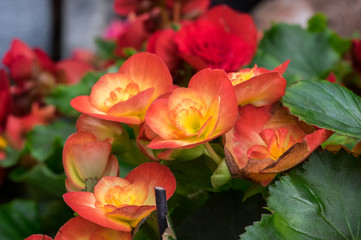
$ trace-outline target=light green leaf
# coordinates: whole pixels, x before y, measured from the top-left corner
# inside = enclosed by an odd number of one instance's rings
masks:
[[[361,170],[360,159],[355,158],[344,151],[340,151],[337,155],[329,152],[317,152],[313,153],[309,161],[303,165],[303,169],[299,169],[291,172],[288,176],[282,177],[274,185],[270,187],[270,196],[267,200],[269,209],[272,211],[273,215],[264,215],[261,221],[251,226],[246,228],[246,233],[240,236],[242,240],[273,239],[312,240],[316,239],[320,240],[339,239],[361,239]]]
[[[361,138],[361,98],[356,95],[352,92],[344,87],[327,81],[310,81],[301,81],[293,85],[287,89],[282,101],[286,107],[288,107],[291,113],[297,116],[304,121],[322,128],[330,129],[339,133],[355,137]]]

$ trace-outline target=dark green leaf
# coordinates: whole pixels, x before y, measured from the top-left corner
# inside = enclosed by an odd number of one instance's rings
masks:
[[[258,52],[253,61],[253,64],[257,64],[261,67],[265,67],[271,69],[284,62],[289,59],[292,59],[287,70],[284,75],[289,85],[296,80],[315,78],[328,72],[340,58],[340,56],[330,44],[330,35],[328,31],[324,31],[315,33],[311,33],[303,29],[299,26],[280,24],[273,26],[269,31],[265,32],[263,39],[260,43]]]
[[[242,240],[273,239],[284,239],[301,240],[316,239],[320,240],[339,239],[361,239],[361,168],[360,159],[357,159],[343,151],[336,155],[329,152],[316,152],[312,154],[310,160],[303,165],[303,169],[292,171],[288,176],[282,177],[274,185],[270,187],[270,196],[268,199],[268,206],[273,212],[272,216],[263,216],[261,222],[257,223],[250,227],[246,227],[246,233],[240,237]]]
[[[43,227],[44,231],[42,233],[47,235],[50,236],[55,236],[58,231],[67,221],[73,217],[74,217],[74,213],[71,209],[71,208],[66,205],[62,198],[58,198],[48,201],[43,201],[39,203],[39,214],[41,219],[41,223]]]
[[[35,202],[31,201],[19,200],[14,200],[11,202],[6,204],[0,205],[0,240],[22,240],[31,235],[37,233],[41,233],[42,231],[40,223],[40,219],[37,210],[38,207]]]
[[[36,199],[44,199],[56,197],[61,197],[66,192],[65,185],[65,178],[66,178],[65,174],[55,174],[47,168],[47,165],[39,164],[34,167],[28,171],[25,171],[19,168],[14,170],[11,174],[11,180],[18,182],[26,182],[29,186],[29,193]]]
[[[6,154],[6,158],[4,160],[0,161],[0,166],[5,167],[10,167],[16,164],[22,156],[26,153],[26,149],[18,150],[16,150],[8,146],[7,146],[5,150]]]
[[[49,157],[50,157],[55,150],[55,148],[59,146],[64,144],[66,140],[72,133],[76,131],[74,122],[69,122],[60,120],[46,126],[37,126],[27,135],[27,139],[26,146],[29,150],[32,156],[41,162],[45,161]]]
[[[206,203],[178,224],[175,223],[175,219],[172,217],[174,222],[176,235],[178,240],[186,240],[190,239],[195,240],[235,240],[244,230],[244,228],[253,222],[259,220],[263,211],[262,207],[265,203],[260,195],[255,196],[242,203],[243,194],[238,191],[233,190],[225,192],[213,193]]]
[[[173,173],[176,179],[177,183],[177,187],[176,191],[180,194],[188,194],[196,192],[202,189],[207,189],[212,190],[213,188],[211,182],[211,178],[212,174],[215,169],[210,169],[207,165],[208,158],[203,155],[200,158],[189,161],[182,162],[174,161],[169,162],[169,167]]]
[[[67,116],[71,116],[76,117],[81,114],[71,107],[70,102],[75,97],[82,95],[89,95],[94,84],[104,73],[98,72],[88,72],[78,84],[74,85],[58,85],[53,91],[50,96],[46,98],[46,102],[49,104],[55,105],[58,111],[59,111]]]
[[[306,122],[323,128],[330,129],[339,133],[360,138],[361,138],[361,98],[356,95],[352,92],[344,87],[327,81],[300,81],[287,89],[285,94],[282,100],[285,106],[289,108],[290,112]]]

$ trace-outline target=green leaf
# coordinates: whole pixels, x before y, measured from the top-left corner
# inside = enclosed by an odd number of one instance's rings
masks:
[[[321,144],[322,148],[324,148],[329,145],[342,145],[346,147],[347,149],[352,150],[357,144],[357,143],[361,141],[361,139],[357,138],[334,133],[331,137]]]
[[[89,95],[94,84],[104,73],[100,72],[88,72],[78,84],[72,85],[58,85],[53,91],[50,96],[46,97],[46,103],[49,104],[55,105],[58,111],[68,116],[78,117],[80,113],[71,107],[70,102],[74,98],[81,95]]]
[[[56,147],[64,144],[69,135],[76,131],[75,129],[75,125],[73,122],[69,122],[62,120],[54,122],[49,125],[43,126],[36,126],[27,136],[26,146],[29,150],[32,156],[40,162],[42,162],[52,155]]]
[[[288,107],[291,113],[297,116],[302,120],[322,128],[330,129],[339,133],[355,137],[361,138],[361,98],[356,95],[352,92],[344,87],[327,81],[313,81],[301,81],[288,88],[282,100],[285,106]]]
[[[103,39],[99,38],[98,37],[95,41],[97,47],[98,53],[102,59],[111,59],[115,57],[114,52],[116,48],[116,45],[115,41],[107,41]]]
[[[181,162],[175,161],[171,161],[167,162],[169,167],[174,175],[176,179],[177,183],[177,187],[176,192],[179,194],[190,194],[198,191],[202,189],[212,190],[213,188],[211,182],[211,178],[212,174],[215,169],[210,169],[207,165],[207,161],[211,159],[209,159],[203,155],[200,158],[189,161]]]
[[[28,184],[29,188],[29,194],[35,199],[44,199],[57,197],[61,198],[66,191],[65,186],[65,178],[66,178],[65,174],[56,174],[49,170],[45,164],[39,164],[34,167],[28,171],[24,171],[23,169],[19,168],[16,169],[11,173],[10,178],[15,182],[24,182]]]
[[[6,154],[6,158],[5,159],[0,161],[0,166],[5,167],[5,168],[10,167],[16,164],[20,159],[26,152],[26,149],[18,150],[12,148],[8,146],[7,146],[5,150]]]
[[[242,203],[243,194],[239,191],[231,190],[217,193],[213,193],[211,197],[206,201],[204,205],[200,207],[194,212],[180,222],[176,223],[175,219],[172,214],[172,219],[174,224],[177,237],[180,240],[185,240],[189,239],[196,240],[234,240],[243,232],[245,227],[260,219],[261,215],[265,211],[261,209],[265,202],[260,195],[254,196]]]
[[[282,177],[274,185],[270,187],[270,196],[268,199],[268,206],[271,210],[273,214],[263,216],[261,222],[257,223],[252,226],[246,228],[246,233],[240,237],[242,240],[273,239],[285,239],[300,240],[317,239],[321,240],[338,239],[361,239],[361,168],[360,159],[355,158],[344,151],[339,152],[337,155],[327,152],[316,152],[312,154],[310,160],[303,165],[303,169],[299,169],[291,172],[288,176]]]
[[[217,189],[222,186],[231,181],[232,177],[228,167],[224,158],[221,163],[220,163],[211,177],[211,182],[214,189]]]
[[[324,31],[315,33],[311,33],[303,29],[299,26],[280,24],[276,24],[269,31],[265,32],[264,36],[261,42],[260,41],[258,52],[253,61],[254,64],[271,69],[284,62],[289,59],[292,59],[286,71],[283,75],[286,79],[289,85],[298,80],[314,78],[326,73],[331,69],[340,58],[340,54],[334,49],[330,43],[330,35],[329,31]]]
[[[313,16],[313,17],[309,19],[308,24],[308,31],[311,32],[320,32],[324,31],[327,27],[327,18],[324,14],[320,13],[318,13]]]
[[[0,205],[0,240],[22,240],[33,234],[42,232],[39,216],[37,210],[38,207],[36,203],[32,201],[18,200],[13,200],[12,202],[5,204]]]

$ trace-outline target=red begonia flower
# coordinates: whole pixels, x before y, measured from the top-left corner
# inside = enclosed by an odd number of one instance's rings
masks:
[[[166,196],[168,200],[174,193],[176,186],[176,181],[171,171],[166,167],[158,163],[151,162],[140,165],[129,173],[125,178],[113,177],[103,177],[94,188],[94,193],[86,192],[72,192],[64,194],[64,200],[70,207],[82,217],[99,225],[117,230],[130,232],[133,228],[137,226],[140,221],[156,209],[155,200],[154,187],[163,187],[166,191]]]
[[[150,129],[159,136],[152,140],[148,147],[155,149],[172,148],[189,148],[209,141],[223,134],[232,128],[237,118],[237,105],[235,93],[232,85],[225,72],[219,69],[214,70],[208,69],[204,69],[193,76],[189,83],[188,88],[177,88],[170,94],[154,101],[147,112],[145,120]]]
[[[352,47],[351,51],[352,59],[353,66],[356,71],[361,74],[361,39],[357,40],[356,39],[352,41]]]
[[[228,76],[232,82],[234,86],[237,98],[238,105],[244,105],[251,104],[258,107],[261,106],[273,104],[277,101],[284,95],[287,83],[287,82],[282,76],[287,67],[290,60],[289,60],[277,67],[272,71],[262,68],[258,68],[256,64],[252,69],[243,69],[237,72],[228,73]]]
[[[5,128],[7,120],[7,118],[10,112],[11,106],[10,84],[10,82],[7,74],[4,69],[0,69],[0,132],[3,132]]]
[[[182,27],[177,33],[175,37],[175,41],[178,46],[180,56],[186,61],[198,70],[208,67],[222,69],[226,71],[235,71],[250,62],[256,50],[257,42],[257,33],[255,25],[250,15],[244,13],[240,13],[224,5],[218,5],[202,16],[197,21],[183,23]]]
[[[89,63],[77,60],[72,59],[69,59],[58,62],[56,65],[56,68],[58,76],[58,82],[60,82],[69,85],[75,84],[80,82],[84,75],[90,71],[94,69],[93,68]]]
[[[174,37],[176,33],[174,30],[170,29],[163,29],[165,30],[160,30],[156,32],[149,38],[147,47],[147,51],[155,54],[159,56],[166,64],[171,72],[174,72],[179,66],[181,62],[181,60],[177,54],[177,47],[174,41]]]
[[[33,103],[31,107],[31,113],[27,115],[21,117],[17,117],[13,115],[9,115],[7,121],[5,132],[6,136],[9,141],[11,146],[16,149],[22,149],[25,139],[25,133],[26,133],[32,130],[34,126],[39,125],[45,125],[52,121],[55,116],[55,108],[53,105],[49,105],[42,107],[39,106],[39,103]]]
[[[150,14],[146,13],[141,15],[129,18],[127,20],[124,31],[120,34],[116,40],[116,48],[114,53],[119,56],[123,57],[125,56],[124,51],[125,48],[133,48],[136,50],[140,50],[143,45],[148,38],[149,34],[147,30],[146,29],[146,21],[148,21],[150,17]]]
[[[117,73],[109,73],[101,77],[93,87],[90,96],[78,96],[71,101],[71,105],[77,110],[83,113],[99,118],[107,120],[122,122],[130,124],[139,124],[143,122],[145,113],[152,101],[161,95],[168,92],[172,89],[172,79],[168,69],[158,56],[148,53],[143,52],[134,55],[123,64]]]
[[[225,151],[227,164],[233,176],[248,179],[264,186],[270,183],[277,173],[290,169],[301,162],[319,146],[323,142],[331,136],[332,132],[324,129],[316,129],[310,125],[301,122],[295,117],[289,114],[286,108],[277,109],[273,114],[265,107],[258,108],[251,105],[247,105],[239,108],[239,117],[234,127],[230,131],[225,134]]]
[[[11,44],[10,50],[6,53],[3,59],[3,64],[9,68],[11,77],[19,86],[23,86],[29,79],[35,78],[40,76],[42,72],[46,71],[47,72],[54,73],[55,67],[53,62],[50,58],[45,52],[40,49],[36,48],[33,50],[27,45],[23,42],[17,39],[14,39]]]

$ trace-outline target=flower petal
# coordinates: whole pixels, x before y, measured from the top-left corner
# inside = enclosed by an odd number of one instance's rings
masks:
[[[141,120],[137,117],[133,116],[115,116],[109,115],[104,112],[100,111],[93,106],[90,101],[90,97],[88,96],[79,96],[73,99],[72,99],[70,103],[73,108],[82,113],[98,118],[106,120],[114,121],[119,122],[126,122],[132,124],[140,124]]]
[[[247,165],[248,159],[247,153],[248,149],[255,145],[264,145],[263,141],[259,134],[262,130],[265,123],[270,119],[271,115],[264,107],[260,108],[257,108],[251,105],[247,105],[239,108],[239,117],[234,127],[230,131],[225,134],[225,139],[226,141],[225,148],[232,158],[231,157],[228,161],[226,156],[227,166],[234,166],[230,170],[232,174],[236,175]]]
[[[328,139],[333,133],[332,131],[324,129],[319,129],[308,135],[304,139],[302,143],[297,143],[292,147],[282,154],[277,161],[271,164],[260,171],[262,173],[278,173],[289,169],[295,166],[301,162],[317,148],[322,143]]]
[[[144,163],[140,165],[131,171],[125,178],[126,179],[131,182],[144,181],[148,183],[151,188],[157,187],[161,187],[165,189],[167,198],[168,200],[172,196],[176,188],[176,181],[173,174],[168,167],[162,165],[158,163],[152,162],[147,162],[149,163]],[[143,204],[150,204],[154,203],[154,191],[151,191],[147,199]]]
[[[64,200],[70,208],[71,208],[76,212],[82,217],[90,221],[105,227],[111,228],[116,230],[129,232],[133,230],[132,229],[128,222],[121,220],[123,219],[111,218],[107,217],[105,212],[101,209],[95,207],[96,200],[93,193],[87,192],[70,192],[63,195]]]
[[[234,124],[237,119],[237,102],[236,97],[233,86],[226,73],[222,70],[217,69],[215,70],[208,69],[204,69],[193,76],[189,83],[189,87],[197,90],[201,98],[206,102],[207,106],[211,106],[214,100],[215,95],[220,97],[220,104],[221,108],[220,113],[221,118],[220,118],[216,128],[216,132],[222,130],[229,130]]]
[[[118,231],[111,229],[105,228],[83,218],[79,216],[71,219],[62,226],[59,230],[54,240],[75,240],[108,239],[118,239],[131,240],[131,232],[124,232]],[[94,238],[97,236],[101,236],[103,238]]]
[[[265,73],[252,78],[239,84],[234,87],[236,93],[238,105],[242,105],[252,104],[258,107],[265,105],[270,105],[277,101],[284,95],[287,83],[285,79],[276,72],[271,72],[269,73]]]
[[[170,73],[167,67],[163,61],[159,57],[154,54],[143,52],[134,55],[125,62],[123,64],[120,68],[118,72],[126,75],[128,78],[141,86],[143,90],[150,88],[154,88],[154,94],[152,100],[153,100],[159,96],[170,91],[172,87],[172,78]]]

